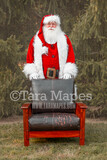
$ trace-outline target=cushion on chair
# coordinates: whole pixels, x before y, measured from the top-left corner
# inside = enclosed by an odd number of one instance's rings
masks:
[[[29,127],[30,131],[48,131],[63,130],[79,130],[80,128],[80,121],[79,116],[78,118],[75,114],[69,113],[38,113],[40,114],[35,114],[30,117],[29,120]]]
[[[73,102],[74,94],[73,96],[74,90],[74,79],[63,80],[61,79],[47,80],[34,80],[33,78],[32,83],[32,92],[34,96],[34,98],[32,104],[32,112],[33,114],[37,113],[50,112],[61,112],[59,113],[67,112],[74,113],[76,107],[74,101]]]

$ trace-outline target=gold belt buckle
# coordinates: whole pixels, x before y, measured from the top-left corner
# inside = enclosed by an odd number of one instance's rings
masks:
[[[47,71],[47,78],[51,79],[55,79],[56,75],[56,69],[54,68],[48,68]]]

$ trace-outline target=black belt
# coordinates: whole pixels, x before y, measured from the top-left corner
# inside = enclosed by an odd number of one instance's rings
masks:
[[[57,70],[54,68],[48,68],[47,71],[47,78],[52,79],[58,78],[59,74],[59,70]]]

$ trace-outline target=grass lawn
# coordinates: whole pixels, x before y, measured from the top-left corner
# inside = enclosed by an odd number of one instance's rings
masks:
[[[86,131],[85,142],[85,146],[79,146],[79,138],[69,138],[43,139],[30,139],[30,144],[32,144],[28,147],[24,147],[23,142],[23,125],[20,121],[16,123],[2,124],[0,126],[0,160],[107,160],[107,123],[98,123],[86,122]]]

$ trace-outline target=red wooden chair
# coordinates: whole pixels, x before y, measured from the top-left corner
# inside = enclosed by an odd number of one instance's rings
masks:
[[[79,137],[79,143],[80,145],[84,145],[85,139],[85,110],[87,107],[85,104],[81,103],[71,103],[67,102],[65,106],[61,106],[62,108],[61,109],[57,108],[53,105],[49,108],[47,110],[45,102],[40,100],[35,99],[32,103],[27,103],[22,105],[23,112],[23,116],[24,136],[24,144],[25,146],[29,146],[29,139],[32,138],[48,138],[67,137]],[[74,83],[73,80],[33,80],[32,84],[33,88],[33,93],[37,92],[36,93],[36,94],[40,92],[44,93],[45,91],[48,95],[48,99],[49,97],[49,91],[54,89],[58,91],[61,86],[63,91],[64,91],[64,87],[70,94],[71,90],[73,93],[73,87]],[[53,104],[57,102],[59,103],[57,99]],[[66,102],[62,101],[62,105]],[[49,104],[49,98],[48,100],[47,104],[48,102]],[[36,86],[35,88],[35,84],[37,84]]]

